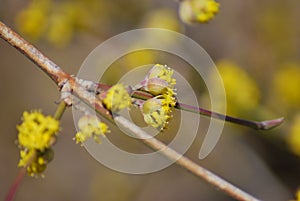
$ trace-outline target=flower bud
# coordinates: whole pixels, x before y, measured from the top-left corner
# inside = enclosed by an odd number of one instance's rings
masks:
[[[147,85],[145,88],[147,91],[154,95],[158,95],[163,93],[169,85],[168,82],[160,78],[153,78],[148,80]]]
[[[172,78],[174,71],[170,68],[165,65],[165,66],[158,64],[157,64],[152,67],[147,75],[147,77],[149,80],[153,78],[159,78],[166,81],[170,86],[174,86],[176,82],[177,81],[173,78]]]

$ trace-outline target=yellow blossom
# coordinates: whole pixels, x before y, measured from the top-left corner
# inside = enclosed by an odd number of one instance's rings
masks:
[[[149,99],[144,103],[142,108],[144,119],[147,124],[153,127],[161,130],[165,128],[168,122],[171,117],[171,108],[168,106],[163,104],[161,99]]]
[[[175,94],[176,96],[176,94],[173,89],[172,89],[168,87],[166,91],[162,96],[163,97],[162,100],[162,105],[165,109],[164,110],[168,112],[170,111],[170,107],[175,107],[176,103]]]
[[[106,137],[105,136],[105,134],[109,132],[110,132],[107,125],[104,123],[98,120],[97,116],[85,115],[78,121],[78,126],[80,130],[78,133],[77,132],[74,139],[76,142],[77,143],[82,143],[86,141],[89,138],[93,137],[93,138],[97,143],[101,143],[100,136]]]
[[[53,158],[54,154],[53,155],[53,151],[50,147],[49,149],[45,149],[44,151],[40,151],[33,149],[26,149],[20,150],[20,156],[21,158],[18,165],[20,167],[26,167],[27,171],[27,172],[30,176],[34,176],[37,174],[41,173],[46,169],[47,165]]]
[[[138,86],[142,86],[145,90],[156,96],[152,98],[145,101],[141,109],[144,117],[145,122],[155,128],[159,129],[163,129],[166,125],[171,117],[171,109],[176,105],[176,101],[175,97],[176,93],[174,91],[174,86],[177,80],[172,77],[174,72],[172,69],[163,65],[157,64],[151,68],[146,77]]]
[[[35,157],[34,157],[29,165],[27,165],[27,173],[32,176],[34,176],[43,172],[46,168],[48,163],[53,159],[54,153],[52,149],[53,148],[50,148],[43,151],[44,152],[39,151],[35,151]],[[19,164],[19,166],[21,166],[26,167],[24,166]]]
[[[30,113],[25,111],[23,114],[23,123],[17,126],[17,130],[19,131],[18,138],[19,145],[28,149],[33,149],[40,150],[42,151],[50,146],[57,133],[59,130],[59,121],[55,120],[53,117],[49,116],[45,116],[41,113],[38,111],[34,111]]]
[[[27,166],[34,156],[35,158],[35,150],[33,149],[31,149],[26,151],[24,150],[20,150],[20,160],[18,164],[19,167],[23,167]]]
[[[147,76],[148,79],[157,78],[159,78],[166,81],[170,86],[174,86],[176,84],[176,80],[172,77],[174,72],[175,71],[165,65],[157,64],[152,67]]]
[[[27,168],[27,173],[33,177],[36,173],[42,173],[46,168],[48,162],[52,160],[53,156],[53,152],[51,147],[59,130],[59,122],[50,116],[45,116],[38,111],[28,112],[25,111],[23,114],[23,123],[17,126],[18,134],[18,141],[20,149],[20,160],[18,166]]]
[[[174,96],[174,91],[170,88],[165,88],[167,89],[165,93],[161,95],[159,95],[146,101],[145,102],[142,107],[142,111],[144,118],[145,122],[155,128],[159,129],[163,129],[166,125],[171,117],[172,108],[176,105],[176,100]]]
[[[162,103],[160,99],[157,99],[153,98],[148,100],[143,104],[142,110],[145,122],[155,128],[159,129],[163,129],[165,126],[167,122],[170,117],[170,115],[166,113],[166,112],[162,106]]]
[[[168,88],[173,89],[175,84],[176,84],[176,80],[172,77],[174,72],[175,71],[165,65],[155,64],[150,70],[145,78],[138,86],[138,87],[142,86],[145,90],[154,95],[159,95],[165,93],[166,89]]]
[[[203,23],[207,22],[210,20],[214,18],[215,14],[219,12],[219,3],[218,3],[213,0],[182,0],[180,4],[179,13],[182,20],[184,22],[189,24],[198,22]]]
[[[123,84],[117,84],[113,86],[107,91],[106,97],[103,100],[103,102],[107,108],[113,112],[117,112],[131,105],[131,98]]]

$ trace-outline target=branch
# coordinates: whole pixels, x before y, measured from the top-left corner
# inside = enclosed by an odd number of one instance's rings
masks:
[[[283,117],[275,119],[268,120],[262,121],[254,121],[235,117],[227,115],[222,114],[202,108],[193,106],[187,104],[181,103],[177,101],[175,107],[175,108],[193,113],[194,113],[213,118],[226,121],[232,123],[258,130],[269,130],[274,128],[278,126],[283,123],[284,119]],[[154,96],[144,91],[137,90],[132,92],[132,97],[140,99],[145,100],[152,98]],[[111,86],[103,84],[97,84],[97,86],[100,91],[104,91],[110,88]]]
[[[103,115],[107,118],[111,118],[110,113],[103,107],[101,102],[95,99],[94,93],[89,92],[81,85],[83,81],[76,79],[72,76],[65,72],[56,64],[48,58],[41,52],[15,32],[0,21],[0,37],[2,38],[7,42],[18,50],[28,58],[49,76],[58,86],[62,90],[67,87],[67,92],[73,92],[78,95],[78,96],[96,109]],[[70,103],[67,104],[71,105]]]
[[[65,79],[70,77],[70,75],[69,75],[63,71],[60,67],[53,62],[44,55],[32,45],[21,37],[15,32],[8,27],[3,23],[0,20],[0,37],[2,38],[11,45],[17,49],[34,63],[42,70],[57,84]]]
[[[187,111],[200,114],[206,116],[207,116],[218,119],[237,124],[255,129],[260,130],[268,130],[274,128],[278,126],[284,121],[283,117],[275,119],[263,121],[253,121],[234,117],[207,110],[202,108],[200,108],[177,102],[176,108]]]
[[[158,151],[165,156],[170,159],[176,161],[176,163],[196,176],[201,178],[211,184],[223,191],[232,197],[239,200],[250,201],[257,201],[259,200],[245,192],[236,187],[208,170],[200,166],[186,157],[177,152],[166,145],[157,139],[153,137],[145,132],[139,127],[134,124],[125,118],[121,116],[116,116],[114,119],[115,121],[126,128],[131,131],[134,136],[141,139],[144,143],[154,150]]]
[[[0,37],[17,49],[37,65],[41,69],[59,86],[62,91],[65,88],[69,89],[81,99],[94,107],[103,116],[107,118],[111,118],[110,113],[103,106],[100,100],[96,99],[94,94],[86,89],[83,82],[66,73],[57,65],[49,59],[38,50],[0,21]],[[252,201],[257,201],[257,199],[248,194],[204,168],[193,162],[189,159],[183,156],[164,144],[160,141],[152,137],[137,126],[122,116],[116,116],[114,120],[130,130],[133,134],[142,139],[143,142],[155,150],[160,150],[164,156],[172,160],[176,160],[176,163],[200,178],[220,189],[229,195],[239,200]]]
[[[284,121],[283,117],[275,119],[262,121],[255,121],[243,119],[226,115],[225,115],[215,112],[202,108],[200,108],[186,104],[178,102],[176,102],[176,104],[175,108],[186,111],[218,119],[244,126],[259,130],[268,130],[274,128],[278,126]],[[134,91],[133,96],[132,94],[133,97],[141,99],[146,100],[153,97],[152,95],[146,92],[140,91]],[[98,87],[105,89],[109,88],[109,86],[102,84]]]

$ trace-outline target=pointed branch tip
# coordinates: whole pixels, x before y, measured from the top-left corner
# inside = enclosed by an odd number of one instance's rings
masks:
[[[264,130],[269,130],[274,128],[278,126],[284,122],[284,117],[280,117],[282,118],[272,119],[274,120],[268,120],[260,122],[258,122],[259,124],[259,128],[257,129]]]

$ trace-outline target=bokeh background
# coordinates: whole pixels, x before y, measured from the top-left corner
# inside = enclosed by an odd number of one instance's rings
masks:
[[[220,140],[211,154],[203,160],[198,159],[198,154],[209,120],[201,117],[201,122],[197,137],[186,155],[190,158],[253,195],[263,200],[292,200],[300,183],[300,40],[300,4],[296,1],[264,0],[263,2],[249,1],[243,2],[235,0],[219,1],[221,5],[219,14],[213,20],[206,24],[187,25],[181,22],[178,16],[178,2],[169,0],[162,1],[154,0],[117,0],[113,1],[97,0],[54,1],[46,0],[23,1],[19,0],[0,0],[0,19],[34,44],[67,72],[76,74],[86,56],[104,40],[119,33],[137,28],[150,27],[166,28],[183,33],[197,42],[206,50],[218,67],[223,78],[227,96],[228,114],[249,119],[258,120],[270,119],[285,116],[285,124],[270,131],[258,131],[227,123]],[[62,120],[62,130],[55,148],[55,158],[48,166],[43,179],[26,176],[16,195],[15,200],[70,200],[74,201],[89,200],[93,201],[138,200],[234,200],[205,182],[197,178],[177,165],[173,165],[161,171],[145,175],[131,175],[119,173],[105,167],[92,158],[83,147],[76,145],[72,138],[76,132],[71,111],[67,110]],[[0,80],[1,98],[0,111],[0,199],[3,200],[18,171],[17,165],[19,157],[16,142],[17,134],[16,127],[24,110],[40,109],[46,114],[53,114],[60,96],[56,87],[49,78],[24,56],[1,39],[0,44],[0,63],[1,67]],[[121,59],[114,64],[104,81],[110,85],[125,73],[137,66],[152,63],[163,62],[182,72],[196,91],[201,107],[209,108],[209,98],[205,87],[202,82],[195,79],[193,71],[177,58],[162,57],[158,52],[144,51],[131,54]],[[109,137],[125,149],[137,152],[150,151],[143,144],[123,136],[116,128],[112,128],[112,132]],[[158,137],[167,144],[172,138],[175,128],[171,127]],[[189,133],[189,125],[183,125]],[[174,112],[175,119],[178,114]]]

